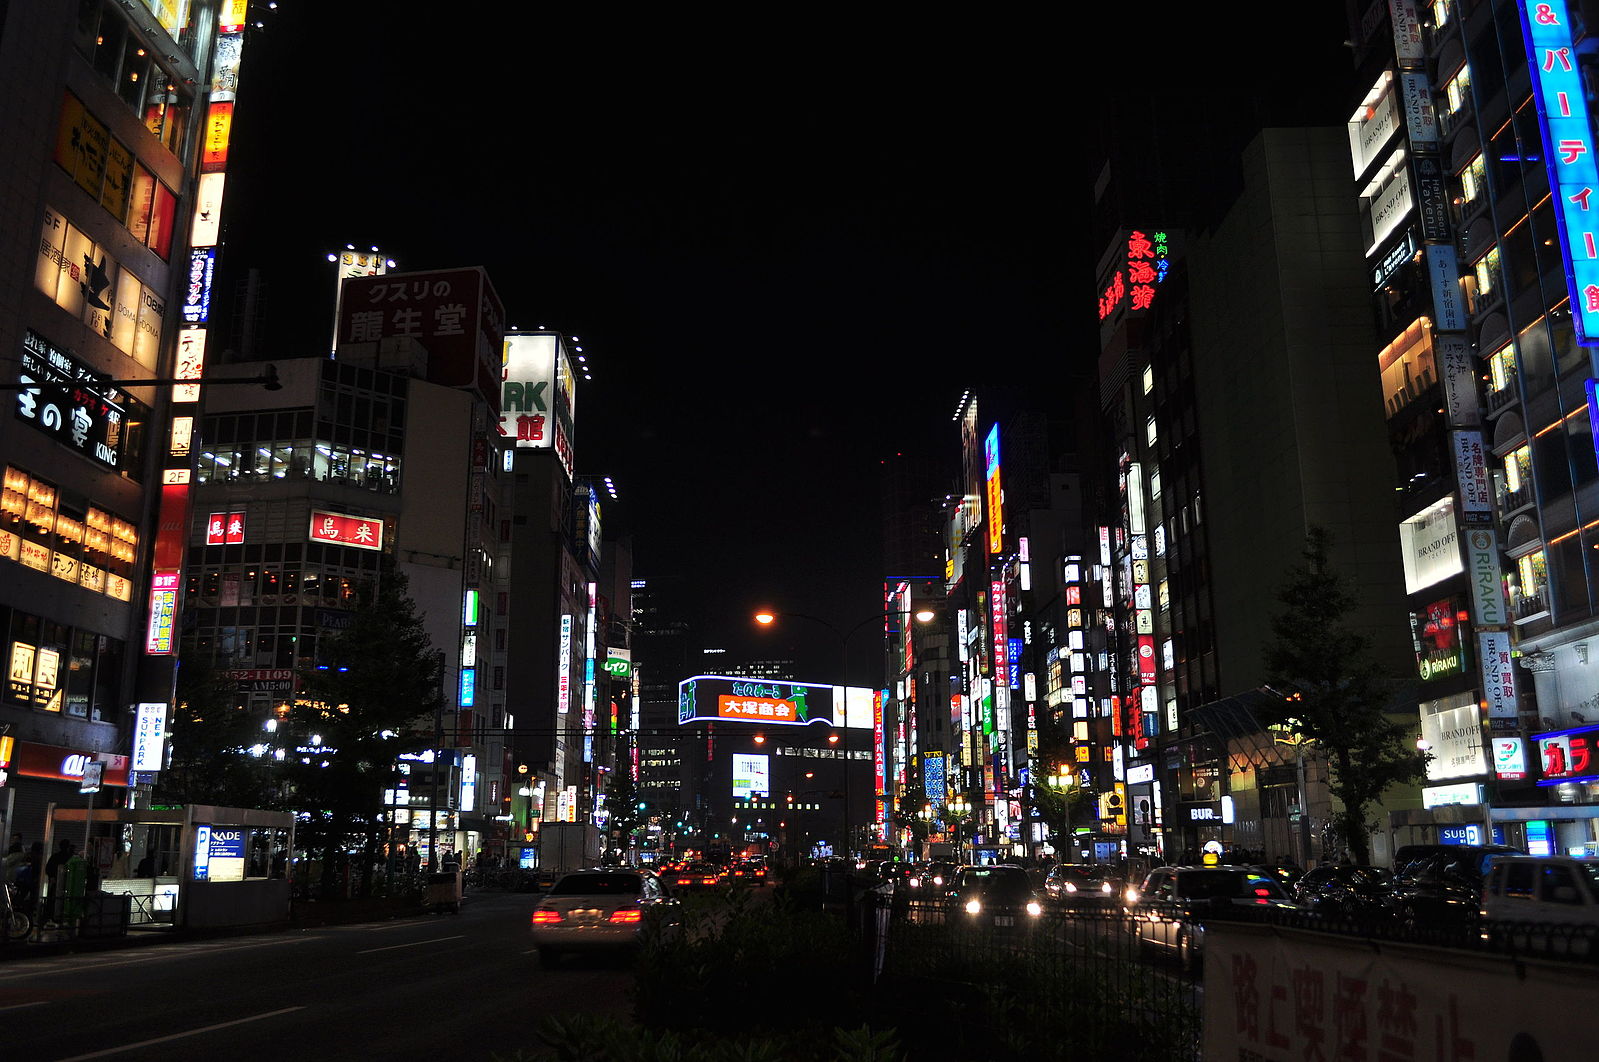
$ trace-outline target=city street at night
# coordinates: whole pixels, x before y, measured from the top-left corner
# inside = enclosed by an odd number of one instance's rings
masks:
[[[6,1057],[52,1062],[70,1059],[261,1060],[292,1058],[414,1058],[465,1059],[482,1062],[536,1048],[535,1025],[544,1015],[581,1013],[628,1018],[633,977],[628,959],[603,956],[571,957],[556,970],[540,970],[527,927],[537,896],[486,893],[467,902],[459,916],[430,915],[402,920],[134,946],[0,962],[0,1017]]]

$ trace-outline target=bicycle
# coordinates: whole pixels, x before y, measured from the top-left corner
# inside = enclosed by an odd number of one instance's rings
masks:
[[[33,928],[33,920],[29,914],[16,908],[14,904],[13,887],[8,884],[0,885],[0,943],[8,943],[26,940]]]

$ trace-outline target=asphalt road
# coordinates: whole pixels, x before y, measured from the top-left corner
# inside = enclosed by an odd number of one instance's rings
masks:
[[[0,964],[0,1058],[47,1062],[96,1059],[218,1060],[403,1058],[484,1061],[539,1048],[534,1027],[544,1015],[591,1013],[629,1019],[633,978],[626,958],[569,956],[558,970],[541,970],[527,928],[537,895],[488,893],[471,896],[461,914],[164,944],[20,960]]]

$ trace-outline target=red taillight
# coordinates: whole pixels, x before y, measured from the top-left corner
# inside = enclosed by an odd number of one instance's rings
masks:
[[[641,920],[642,912],[637,909],[622,909],[612,913],[609,920],[612,923],[639,923]]]
[[[537,910],[533,913],[532,920],[533,925],[553,924],[558,923],[564,920],[562,915],[559,911],[551,910]]]

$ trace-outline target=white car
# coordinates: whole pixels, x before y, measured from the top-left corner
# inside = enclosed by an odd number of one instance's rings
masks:
[[[636,948],[641,942],[643,933],[661,921],[672,922],[676,900],[670,897],[653,874],[627,870],[593,870],[565,874],[549,889],[531,916],[531,932],[543,966],[555,966],[566,952]]]
[[[1483,885],[1481,913],[1485,920],[1525,923],[1599,925],[1599,860],[1562,856],[1499,856],[1494,859]]]

